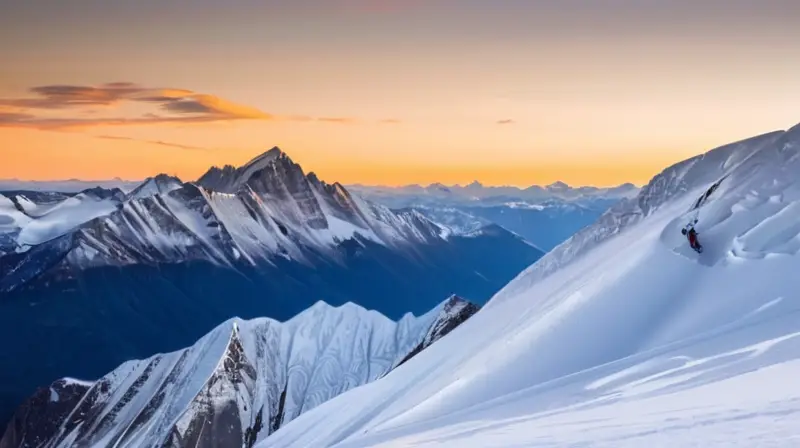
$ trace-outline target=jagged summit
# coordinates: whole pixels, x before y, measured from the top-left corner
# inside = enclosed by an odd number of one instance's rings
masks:
[[[182,184],[183,182],[179,177],[162,173],[161,173],[147,179],[149,180],[151,179],[160,184],[168,183],[169,182],[173,182]]]
[[[240,169],[244,170],[251,169],[257,169],[262,168],[271,162],[280,158],[284,157],[289,159],[289,156],[277,146],[275,146],[263,153],[255,157],[241,167]]]
[[[227,193],[234,193],[246,185],[253,177],[257,177],[269,168],[274,167],[268,175],[281,175],[276,167],[279,162],[284,169],[296,170],[300,167],[292,161],[286,153],[276,146],[265,152],[255,157],[245,164],[239,167],[235,167],[231,165],[226,165],[222,168],[216,167],[212,167],[202,176],[198,179],[197,183],[205,188],[216,191]]]

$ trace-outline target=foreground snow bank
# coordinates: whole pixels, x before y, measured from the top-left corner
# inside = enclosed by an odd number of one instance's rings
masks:
[[[265,440],[264,447],[317,446],[321,447],[414,446],[504,447],[521,446],[797,446],[800,423],[800,290],[796,279],[800,264],[794,244],[799,216],[792,212],[800,195],[800,128],[728,146],[664,171],[634,200],[619,207],[512,281],[483,310],[446,338],[379,381],[343,394],[292,422]],[[681,239],[680,228],[696,215],[704,254],[694,254]]]

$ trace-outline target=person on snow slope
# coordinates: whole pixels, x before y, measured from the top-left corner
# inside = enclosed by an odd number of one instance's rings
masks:
[[[681,230],[682,234],[688,237],[690,245],[694,250],[698,252],[702,252],[702,247],[699,243],[696,230],[693,225],[697,223],[697,219],[694,219],[694,221],[690,223]]]

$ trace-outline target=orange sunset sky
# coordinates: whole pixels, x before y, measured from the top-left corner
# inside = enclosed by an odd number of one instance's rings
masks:
[[[629,181],[641,184],[669,164],[741,138],[788,127],[800,121],[800,25],[800,3],[795,0],[670,0],[658,1],[588,0],[373,0],[141,0],[125,2],[98,0],[0,0],[0,178],[37,179],[138,179],[164,171],[192,181],[211,165],[238,164],[277,144],[306,169],[329,181],[385,185],[471,182],[525,186],[561,180],[571,184],[611,185]]]

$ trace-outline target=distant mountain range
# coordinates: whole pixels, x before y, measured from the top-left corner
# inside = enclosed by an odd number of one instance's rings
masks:
[[[276,147],[240,167],[212,168],[195,183],[164,175],[155,176],[128,190],[95,187],[77,192],[6,191],[0,195],[0,365],[15,367],[0,370],[0,423],[37,387],[66,376],[88,379],[97,378],[124,362],[184,348],[227,319],[269,317],[283,322],[320,300],[336,306],[351,302],[398,320],[409,311],[420,316],[453,292],[480,305],[521,270],[543,256],[543,252],[525,239],[493,223],[463,233],[433,221],[415,209],[394,210],[358,197],[339,183],[328,184],[304,170]]]
[[[433,184],[426,187],[415,185],[394,188],[390,187],[352,185],[347,188],[370,200],[393,208],[410,208],[418,211],[434,221],[446,224],[459,232],[468,233],[489,223],[495,223],[520,235],[547,252],[600,217],[607,209],[621,200],[637,196],[639,189],[631,183],[611,188],[581,187],[573,188],[561,181],[544,187],[534,186],[522,189],[514,187],[493,187],[474,182],[466,186]]]
[[[616,201],[623,198],[634,198],[640,189],[629,182],[612,188],[603,188],[588,186],[572,187],[560,181],[546,186],[535,185],[525,188],[509,186],[486,186],[476,181],[465,186],[455,185],[447,186],[440,183],[435,183],[427,186],[411,185],[397,187],[354,185],[348,185],[347,188],[363,197],[383,203],[393,207],[405,207],[417,205],[439,205],[444,201],[450,204],[491,206],[517,202],[538,203],[556,200],[581,204],[588,201],[603,200]]]
[[[0,191],[24,191],[47,192],[77,193],[89,189],[98,187],[108,189],[119,189],[124,192],[131,191],[142,184],[143,180],[126,180],[115,178],[114,179],[98,180],[91,180],[71,179],[48,181],[42,181],[11,179],[0,179]]]
[[[466,185],[447,185],[436,183],[425,186],[413,184],[397,187],[350,184],[344,185],[348,190],[367,198],[376,198],[382,196],[397,198],[399,202],[392,205],[400,208],[408,206],[408,202],[403,202],[398,198],[420,197],[412,202],[419,203],[421,198],[441,198],[462,199],[468,202],[491,200],[519,199],[540,201],[551,199],[574,200],[603,197],[612,199],[629,198],[636,195],[640,188],[630,183],[625,183],[615,187],[606,188],[589,186],[572,187],[562,181],[545,186],[534,185],[524,188],[509,186],[486,186],[477,181]],[[8,179],[0,179],[0,191],[25,191],[75,193],[98,187],[106,189],[118,189],[126,193],[140,187],[151,178],[140,180],[126,180],[116,178],[103,180],[88,180],[72,179],[49,181],[43,181]],[[226,168],[218,168],[205,176],[221,176]],[[177,179],[177,177],[162,174],[156,177]],[[228,166],[227,170],[236,170],[234,166]]]

